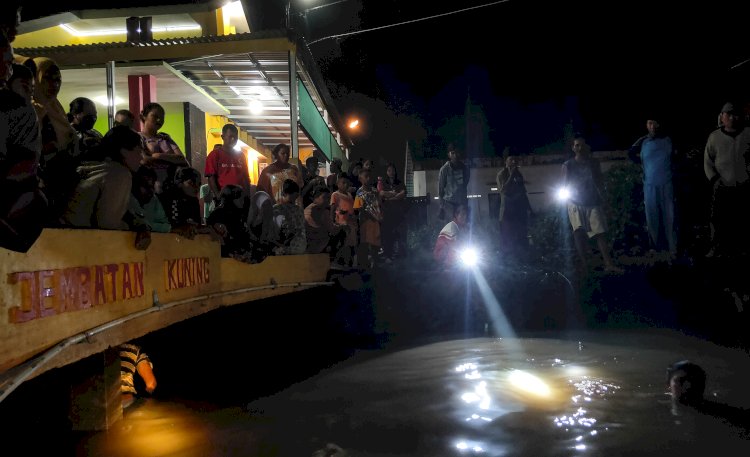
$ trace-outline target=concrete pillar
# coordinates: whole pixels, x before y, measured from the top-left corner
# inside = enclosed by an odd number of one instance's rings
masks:
[[[121,382],[119,349],[112,348],[83,360],[72,379],[71,396],[71,404],[69,416],[74,431],[86,431],[107,430],[123,417],[121,394]]]
[[[141,130],[141,125],[140,114],[144,106],[152,102],[156,102],[156,78],[152,75],[128,75],[129,108],[135,117],[134,129]]]

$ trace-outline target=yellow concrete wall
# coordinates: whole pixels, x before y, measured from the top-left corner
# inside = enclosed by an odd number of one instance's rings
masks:
[[[305,164],[305,162],[308,158],[312,156],[313,154],[314,149],[310,148],[300,148],[299,151],[299,160],[301,164]]]
[[[186,135],[183,102],[160,102],[165,111],[165,115],[164,124],[160,130],[162,132],[169,134],[185,155],[186,151]],[[158,91],[157,93],[157,103],[158,101]]]
[[[277,284],[295,282],[307,282],[314,278],[319,281],[323,281],[330,266],[329,256],[325,254],[316,255],[284,256],[274,256],[268,257],[262,262],[258,264],[246,264],[233,259],[222,259],[222,290],[234,290],[242,288],[270,285],[274,282]],[[232,304],[237,303],[238,297],[229,296],[224,299],[224,304]]]
[[[125,33],[112,35],[100,36],[78,37],[72,35],[60,27],[57,26],[41,30],[18,35],[13,44],[14,48],[26,48],[88,44],[122,42],[125,42],[127,37]],[[202,36],[202,30],[198,29],[196,30],[161,32],[155,32],[153,35],[154,40],[158,40],[172,38],[181,38]],[[123,28],[125,21],[123,17]]]
[[[24,303],[23,295],[27,295],[25,284],[13,280],[14,274],[76,267],[141,262],[145,271],[146,252],[133,249],[135,234],[127,232],[76,230],[60,230],[46,230],[29,251],[25,254],[0,249],[0,277],[5,279],[0,296],[0,371],[68,337],[116,318],[150,306],[151,301],[150,292],[146,292],[140,297],[121,301],[119,292],[117,301],[83,310],[69,311],[20,323],[10,323],[12,312]],[[44,299],[45,306],[52,307],[60,295]],[[47,285],[59,292],[61,288],[47,281]]]
[[[211,129],[216,129],[221,130],[225,124],[229,123],[236,124],[224,116],[206,114],[206,125],[207,147],[206,155],[213,149],[214,145],[222,142],[220,136],[215,136],[211,133]],[[271,158],[271,151],[253,137],[239,127],[240,133],[239,138],[251,147],[267,158]]]
[[[243,31],[249,31],[249,27],[243,15],[231,17],[225,10],[225,6],[211,11],[190,13],[191,18],[202,28],[194,30],[154,32],[152,37],[156,40],[214,35],[228,35],[237,33],[237,26]],[[18,35],[14,43],[14,48],[57,46],[121,42],[126,41],[127,37],[126,33],[85,37],[75,36],[58,26]],[[72,28],[76,30],[76,21],[69,24]],[[120,17],[124,29],[126,17]],[[159,15],[152,17],[159,19]],[[113,16],[117,14],[115,9]]]
[[[265,285],[325,281],[328,268],[328,256],[312,255],[269,257],[259,264],[248,265],[232,259],[220,259],[220,245],[203,235],[191,240],[172,234],[152,234],[152,243],[146,251],[134,250],[135,233],[129,232],[62,229],[46,229],[28,253],[23,254],[0,249],[0,276],[6,280],[0,291],[0,373],[67,338],[111,321],[153,306],[154,292],[161,304],[222,292]],[[71,347],[72,355],[64,356],[66,364],[96,352],[107,345],[114,345],[223,305],[230,305],[291,292],[294,288],[279,288],[274,290],[245,293],[200,301],[151,315],[137,324],[120,326],[105,340],[86,347]],[[80,295],[62,300],[64,272],[79,272],[71,267],[77,267],[90,272],[89,294],[101,297],[100,303],[94,303],[94,297],[89,297],[90,307],[79,306],[84,300]],[[123,264],[143,266],[143,294],[123,297]],[[197,261],[209,267],[207,276],[197,276]],[[115,275],[107,274],[106,265],[119,265]],[[95,288],[97,265],[101,271],[100,288]],[[32,303],[41,303],[40,312],[32,315]],[[32,287],[32,277],[46,289]],[[111,283],[114,276],[116,295],[112,296]],[[40,298],[32,301],[31,293]]]

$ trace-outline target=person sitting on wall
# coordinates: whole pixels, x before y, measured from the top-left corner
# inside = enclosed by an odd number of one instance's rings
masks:
[[[249,206],[247,213],[247,220],[245,225],[252,248],[250,263],[260,263],[264,258],[273,253],[273,249],[277,246],[276,241],[276,233],[273,216],[273,202],[271,196],[261,190],[254,193],[250,199]]]
[[[247,218],[246,211],[248,207],[246,195],[241,187],[229,184],[222,188],[216,209],[211,214],[207,220],[207,224],[214,229],[222,239],[222,246],[221,251],[223,257],[237,257],[242,258],[250,249],[250,240],[245,225]]]
[[[155,184],[157,177],[156,173],[153,169],[141,166],[133,177],[133,184],[126,219],[132,230],[138,231],[143,230],[151,232],[167,233],[171,231],[171,225],[164,210],[159,200],[155,194]]]
[[[136,388],[135,374],[138,373],[144,382],[146,391],[149,395],[153,393],[157,385],[157,381],[153,372],[153,366],[147,354],[143,352],[139,346],[130,343],[126,343],[119,346],[121,366],[121,387],[122,407],[126,408],[132,405],[139,393]]]
[[[26,252],[33,244],[41,233],[44,220],[48,213],[47,199],[40,189],[38,175],[40,164],[41,141],[37,117],[34,110],[25,98],[12,91],[6,86],[6,82],[11,76],[10,71],[13,58],[13,49],[8,39],[0,32],[0,181],[3,191],[0,197],[0,246],[20,252]]]
[[[443,268],[451,268],[455,266],[458,260],[458,251],[461,239],[461,233],[468,223],[468,208],[463,203],[453,207],[453,220],[447,223],[440,232],[433,250],[433,256],[436,262]]]
[[[69,105],[69,111],[67,115],[70,122],[75,131],[75,138],[73,144],[77,151],[75,155],[82,161],[101,160],[92,154],[97,150],[97,146],[101,143],[102,137],[101,133],[94,129],[98,116],[95,103],[90,99],[83,97],[78,97],[71,101]]]
[[[126,109],[121,109],[115,114],[114,121],[114,126],[123,125],[132,129],[134,128],[135,122],[135,118],[132,112]]]
[[[26,66],[14,63],[12,66],[13,71],[7,84],[8,88],[23,98],[28,106],[32,106],[34,89],[34,76],[31,70]]]
[[[104,161],[87,163],[77,168],[81,178],[74,190],[61,219],[63,225],[82,228],[92,228],[116,230],[128,230],[128,226],[123,219],[127,210],[132,188],[133,175],[140,167],[142,148],[140,136],[132,130],[123,126],[112,128],[104,137],[101,144],[101,153],[104,157]]]
[[[159,197],[173,231],[192,240],[197,233],[208,233],[207,228],[201,225],[200,207],[198,197],[199,188],[201,181],[200,173],[196,169],[190,168],[181,168],[176,173],[174,180],[174,185],[170,186]]]
[[[296,203],[300,192],[299,187],[295,181],[287,179],[284,183],[280,200],[273,208],[273,219],[278,234],[277,241],[279,245],[274,250],[275,255],[296,255],[305,253],[307,246],[306,235],[303,212]]]

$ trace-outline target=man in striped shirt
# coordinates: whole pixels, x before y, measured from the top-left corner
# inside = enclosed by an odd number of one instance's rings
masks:
[[[147,354],[141,351],[141,347],[127,343],[120,345],[121,373],[121,382],[122,404],[124,409],[133,403],[138,392],[135,387],[134,376],[136,372],[140,375],[144,382],[146,387],[146,391],[150,394],[156,389],[156,380],[152,370],[153,366]]]

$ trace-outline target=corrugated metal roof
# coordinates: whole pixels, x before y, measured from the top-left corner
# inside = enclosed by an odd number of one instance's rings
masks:
[[[265,146],[271,148],[280,143],[291,143],[291,126],[289,72],[289,57],[287,52],[253,52],[251,53],[229,54],[192,59],[171,64],[195,85],[203,89],[230,111],[227,117],[235,122]],[[315,146],[300,129],[299,134],[299,146],[306,149]],[[252,102],[260,102],[262,109],[256,112],[251,107]]]
[[[48,56],[54,54],[73,52],[100,51],[114,49],[118,49],[168,46],[192,44],[233,42],[238,41],[267,39],[274,38],[289,38],[289,34],[283,30],[270,30],[257,32],[217,36],[208,36],[164,39],[138,43],[130,42],[109,42],[61,46],[26,48],[20,48],[13,50],[18,54],[30,57]]]
[[[118,42],[15,49],[16,53],[29,57],[49,57],[71,68],[101,64],[110,59],[132,62],[160,58],[169,63],[193,83],[207,92],[230,111],[229,117],[267,147],[272,147],[281,142],[290,143],[291,132],[289,102],[289,70],[288,53],[280,51],[256,51],[222,54],[219,46],[211,55],[189,58],[168,58],[170,54],[184,56],[178,46],[246,42],[283,38],[289,40],[290,48],[296,42],[301,68],[298,64],[298,75],[312,91],[313,98],[320,111],[328,110],[332,132],[342,134],[341,128],[342,124],[324,81],[306,45],[289,31],[282,29],[230,35],[164,39],[141,43]],[[263,113],[255,114],[250,111],[249,102],[258,99],[263,105]],[[300,147],[314,147],[301,128],[299,132]],[[146,47],[150,52],[142,56],[133,51]],[[171,49],[162,56],[158,52],[158,48]],[[344,147],[348,146],[348,140],[344,138]]]

